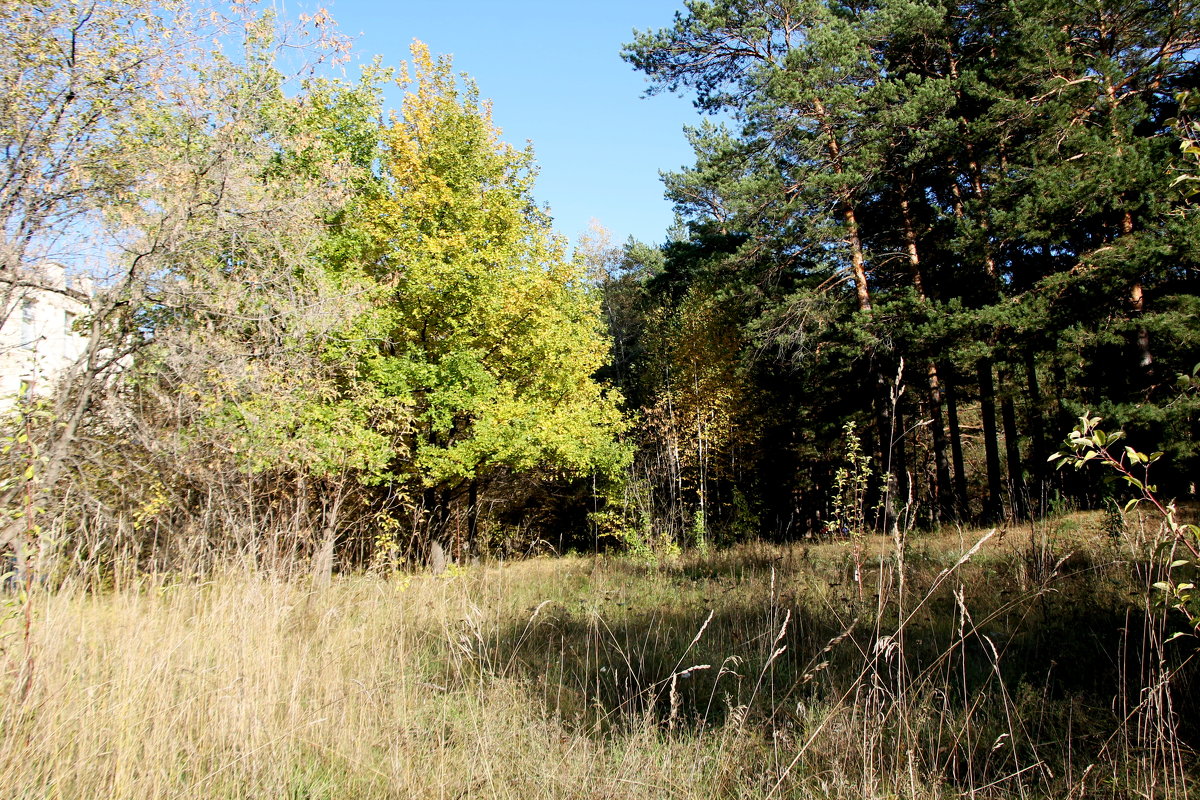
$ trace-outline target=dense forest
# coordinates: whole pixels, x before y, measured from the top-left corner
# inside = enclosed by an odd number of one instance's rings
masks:
[[[1177,383],[1197,362],[1197,220],[1181,195],[1179,178],[1196,164],[1180,147],[1179,96],[1196,83],[1197,10],[1187,3],[897,3],[694,2],[670,29],[639,34],[624,56],[653,80],[654,91],[686,91],[720,120],[690,130],[697,163],[665,179],[682,221],[672,241],[656,253],[627,247],[606,296],[606,313],[617,340],[615,380],[651,422],[642,457],[669,461],[689,507],[703,508],[706,522],[738,525],[747,508],[758,532],[787,537],[821,530],[834,476],[844,460],[843,425],[853,420],[879,476],[871,489],[880,527],[1026,518],[1068,498],[1095,505],[1104,497],[1046,463],[1064,434],[1085,411],[1101,415],[1147,448],[1170,454],[1160,478],[1167,492],[1186,493],[1196,469],[1196,404]]]
[[[1194,493],[1198,403],[1187,376],[1199,359],[1197,215],[1187,196],[1196,167],[1189,94],[1197,79],[1198,10],[1185,1],[1122,4],[730,1],[690,3],[669,28],[639,33],[623,55],[659,91],[683,91],[712,118],[687,131],[696,164],[663,178],[678,217],[664,244],[612,244],[601,230],[569,249],[534,198],[534,153],[502,143],[474,84],[420,44],[399,72],[377,64],[354,81],[324,77],[350,47],[322,13],[287,31],[274,16],[236,5],[224,18],[184,5],[111,0],[84,14],[68,3],[7,8],[3,100],[6,311],[12,317],[39,263],[81,241],[101,242],[105,274],[78,331],[87,353],[57,392],[17,407],[6,449],[6,543],[20,542],[35,527],[57,530],[54,557],[95,566],[126,558],[158,567],[237,552],[265,564],[321,557],[330,564],[423,563],[433,546],[455,558],[531,546],[658,549],[760,537],[784,540],[848,532],[1010,520],[1114,499],[1091,475],[1056,471],[1047,460],[1080,414],[1097,414],[1145,451],[1165,453],[1154,475],[1167,496]],[[398,81],[408,92],[397,114],[385,114],[382,90]],[[308,53],[306,64],[285,72],[286,49]]]

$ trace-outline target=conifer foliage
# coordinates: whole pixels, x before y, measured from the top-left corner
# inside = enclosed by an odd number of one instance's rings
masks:
[[[677,286],[741,306],[735,325],[754,336],[737,350],[759,398],[740,407],[736,426],[759,444],[743,451],[741,477],[714,487],[733,513],[733,495],[760,497],[767,530],[820,529],[827,478],[839,465],[814,442],[832,444],[842,420],[858,419],[870,434],[876,480],[872,502],[879,524],[1024,515],[1044,506],[1054,493],[1076,491],[1045,470],[1049,438],[1089,407],[1170,454],[1179,490],[1194,465],[1195,404],[1174,392],[1175,377],[1200,359],[1197,317],[1197,219],[1175,180],[1188,166],[1171,121],[1178,113],[1176,94],[1196,83],[1200,8],[1190,0],[1108,3],[772,0],[692,0],[667,29],[639,33],[624,55],[660,91],[691,92],[698,108],[720,117],[691,131],[697,164],[667,177],[667,189],[688,226],[691,248],[667,246],[667,272],[675,289],[657,294],[669,317],[688,313]],[[697,246],[718,236],[739,243],[714,265],[706,255],[703,282],[694,279]]]

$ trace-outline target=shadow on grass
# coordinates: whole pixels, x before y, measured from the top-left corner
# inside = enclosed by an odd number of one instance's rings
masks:
[[[806,550],[765,548],[695,560],[680,568],[656,570],[623,560],[604,564],[606,580],[569,603],[546,603],[529,610],[529,615],[462,649],[449,668],[460,680],[486,673],[519,679],[538,693],[547,711],[581,734],[603,737],[649,724],[683,735],[749,734],[846,766],[846,761],[900,770],[916,749],[922,770],[963,787],[1021,780],[1055,792],[1074,764],[1101,763],[1131,749],[1154,749],[1169,728],[1194,741],[1193,717],[1162,706],[1152,687],[1161,678],[1177,708],[1196,707],[1197,666],[1186,659],[1193,645],[1161,644],[1170,631],[1138,607],[1146,597],[1134,579],[1138,565],[1082,556],[1047,562],[1028,555],[983,559],[947,574],[945,562],[917,553],[910,555],[902,594],[897,566],[885,557],[865,569],[861,599],[848,558],[813,559]]]

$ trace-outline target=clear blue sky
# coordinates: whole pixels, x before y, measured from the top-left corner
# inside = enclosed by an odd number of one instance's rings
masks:
[[[594,217],[610,230],[618,243],[630,235],[649,242],[661,242],[674,217],[664,196],[659,170],[674,170],[693,161],[681,127],[699,120],[689,100],[670,95],[643,98],[645,78],[619,57],[622,45],[632,39],[632,30],[669,26],[682,0],[608,0],[600,2],[577,0],[446,0],[327,0],[323,3],[345,33],[355,38],[356,59],[364,63],[379,54],[390,65],[406,59],[413,38],[426,42],[433,53],[453,55],[455,69],[476,79],[483,97],[494,100],[494,119],[506,140],[520,146],[532,140],[540,171],[535,193],[539,202],[550,205],[557,230],[574,241]],[[317,0],[304,0],[303,6],[286,4],[289,17],[312,7]],[[398,106],[399,95],[388,100]]]

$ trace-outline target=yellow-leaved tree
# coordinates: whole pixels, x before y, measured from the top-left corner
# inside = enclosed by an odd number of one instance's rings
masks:
[[[407,402],[415,413],[410,446],[391,479],[420,495],[425,530],[432,542],[443,536],[451,508],[465,503],[470,537],[475,538],[480,494],[489,479],[500,474],[571,475],[618,471],[627,457],[618,438],[624,424],[617,397],[593,378],[610,354],[595,295],[586,284],[583,267],[567,255],[564,241],[553,233],[550,219],[530,194],[536,173],[531,149],[519,150],[503,142],[473,82],[454,73],[448,58],[433,58],[425,45],[415,42],[402,111],[383,129],[377,188],[360,196],[352,215],[359,241],[357,265],[346,270],[346,280],[358,283],[371,308],[347,324],[344,355],[357,361],[358,377]]]

